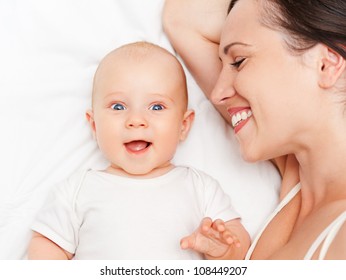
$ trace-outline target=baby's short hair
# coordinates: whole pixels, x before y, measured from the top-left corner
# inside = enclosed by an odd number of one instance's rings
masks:
[[[111,57],[120,53],[123,55],[127,56],[132,59],[140,61],[146,59],[151,56],[155,56],[156,54],[161,53],[168,56],[172,59],[172,63],[175,63],[179,72],[181,76],[184,88],[185,106],[187,109],[188,99],[186,77],[185,72],[181,64],[175,55],[174,55],[166,49],[158,45],[145,41],[139,41],[120,46],[109,53],[102,59],[95,73],[94,77],[92,95],[92,99],[94,100],[95,90],[95,86],[97,78],[100,68],[102,68],[103,62],[111,58]]]

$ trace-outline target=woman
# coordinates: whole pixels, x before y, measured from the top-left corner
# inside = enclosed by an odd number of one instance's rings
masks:
[[[346,4],[343,0],[335,1],[240,0],[231,2],[229,14],[223,26],[220,39],[219,56],[223,63],[213,91],[209,91],[210,99],[226,112],[239,142],[244,159],[251,162],[276,158],[280,158],[276,162],[283,176],[282,201],[249,250],[248,257],[255,259],[301,259],[305,258],[346,259],[346,164],[346,119],[345,112],[346,90]],[[165,28],[178,52],[186,61],[192,73],[206,70],[197,70],[198,66],[193,59],[187,57],[190,50],[178,41],[169,26],[174,20],[169,17],[171,4],[167,2],[165,13]],[[294,159],[290,156],[286,162],[283,158],[284,154],[294,154],[298,161],[300,184],[295,186],[295,168]],[[216,5],[223,7],[227,1],[219,0]],[[193,9],[194,1],[190,1],[190,6],[185,11]],[[196,40],[195,49],[200,47]],[[189,20],[199,17],[195,14]],[[196,76],[197,83],[201,74]]]

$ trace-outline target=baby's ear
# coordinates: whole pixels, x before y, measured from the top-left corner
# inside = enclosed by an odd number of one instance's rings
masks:
[[[321,56],[319,74],[319,87],[326,89],[334,86],[342,74],[345,70],[346,64],[345,59],[338,53],[328,47],[324,45],[321,45],[322,49]]]
[[[93,109],[90,109],[86,111],[86,118],[89,124],[92,131],[92,133],[95,140],[96,138],[96,127],[94,119],[94,114],[92,110]]]
[[[194,121],[195,113],[193,110],[187,110],[184,115],[183,119],[181,132],[180,137],[180,141],[184,141],[187,137],[192,125],[193,121]]]

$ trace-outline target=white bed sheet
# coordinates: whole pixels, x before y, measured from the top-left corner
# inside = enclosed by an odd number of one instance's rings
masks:
[[[0,259],[24,259],[31,233],[29,227],[50,188],[77,170],[83,168],[101,168],[106,165],[93,140],[84,116],[86,110],[90,105],[92,77],[101,58],[112,49],[126,43],[142,40],[153,42],[173,51],[162,29],[161,22],[162,0],[0,0],[0,126],[2,130],[0,140],[1,171],[0,196]],[[187,72],[191,107],[196,110],[196,119],[188,140],[181,145],[174,160],[175,163],[189,165],[202,169],[218,179],[225,190],[232,198],[234,205],[243,217],[243,222],[253,236],[263,220],[277,203],[277,196],[280,179],[275,169],[269,163],[247,164],[240,157],[238,146],[230,129],[203,95],[189,74]]]

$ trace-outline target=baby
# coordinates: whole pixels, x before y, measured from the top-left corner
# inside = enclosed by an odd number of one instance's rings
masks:
[[[87,111],[86,116],[94,136],[101,151],[111,164],[103,171],[89,170],[76,173],[56,188],[39,214],[32,228],[34,232],[29,248],[28,258],[33,259],[230,259],[243,259],[250,243],[248,234],[240,222],[239,216],[233,209],[229,199],[214,179],[202,172],[188,167],[174,166],[171,162],[179,143],[187,137],[194,118],[194,112],[188,109],[186,78],[182,67],[176,57],[161,47],[145,42],[138,42],[123,46],[111,52],[101,61],[94,78],[92,102],[92,110]]]

